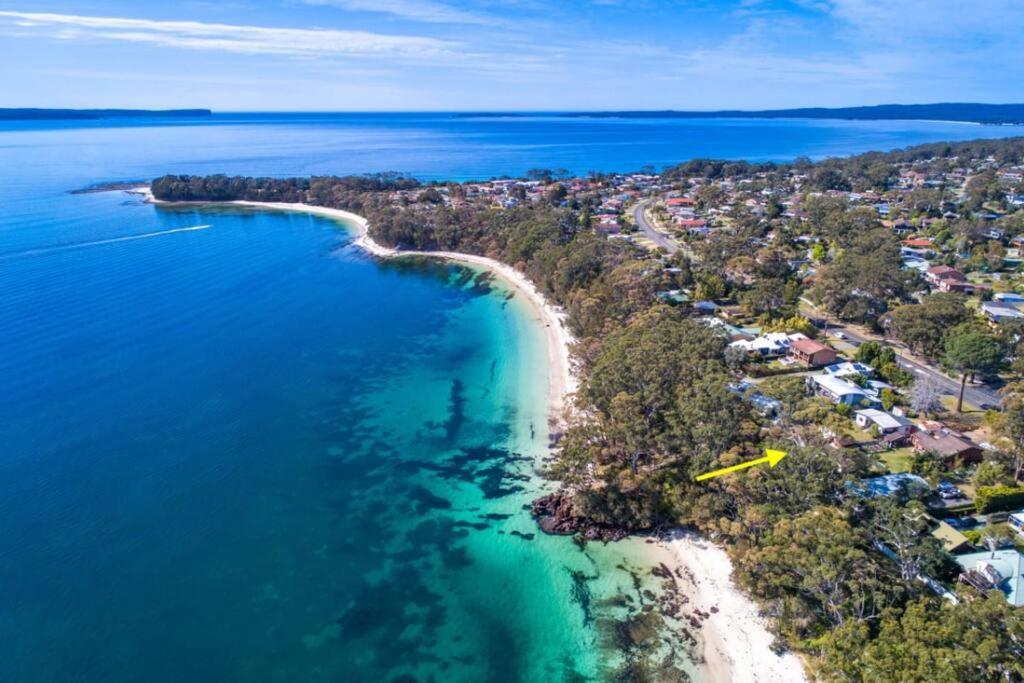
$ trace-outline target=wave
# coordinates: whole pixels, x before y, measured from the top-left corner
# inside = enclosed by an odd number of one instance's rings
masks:
[[[32,249],[6,254],[0,254],[0,260],[42,255],[97,246],[159,237],[179,233],[204,230],[214,227],[210,224],[200,225],[119,237]]]

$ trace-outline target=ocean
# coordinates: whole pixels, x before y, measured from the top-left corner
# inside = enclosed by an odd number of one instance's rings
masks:
[[[158,208],[121,192],[70,194],[93,183],[147,179],[166,172],[289,175],[397,171],[432,180],[516,175],[537,167],[611,171],[670,164],[695,156],[771,159],[845,154],[933,140],[1012,135],[1015,128],[915,122],[585,120],[548,118],[466,118],[441,115],[219,115],[205,120],[0,123],[0,485],[0,681],[579,681],[605,677],[646,632],[616,628],[622,615],[639,610],[652,583],[640,541],[605,546],[540,535],[523,506],[549,486],[536,475],[548,445],[544,338],[528,302],[482,272],[426,260],[379,262],[355,248],[343,227],[319,217],[236,208]],[[682,663],[699,680],[699,663]]]

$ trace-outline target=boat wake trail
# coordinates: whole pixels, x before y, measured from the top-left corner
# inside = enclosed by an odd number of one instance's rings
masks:
[[[0,260],[4,260],[18,258],[48,254],[103,245],[160,237],[178,233],[198,231],[209,229],[212,225],[207,224],[196,226],[177,228],[167,230],[113,238],[39,248],[5,254],[0,254]]]

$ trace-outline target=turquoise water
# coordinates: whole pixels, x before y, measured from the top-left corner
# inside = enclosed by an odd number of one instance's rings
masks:
[[[2,680],[384,680],[404,673],[441,680],[560,680],[572,672],[593,676],[599,669],[597,634],[574,591],[573,570],[597,577],[597,565],[565,538],[540,537],[523,507],[539,489],[533,472],[547,440],[545,346],[531,309],[503,286],[474,271],[423,262],[377,264],[352,247],[337,225],[307,216],[234,210],[161,210],[113,193],[69,197],[60,215],[82,221],[83,236],[114,229],[151,238],[5,256],[2,269],[4,331],[0,354],[2,424],[0,573],[5,587],[0,616]],[[595,594],[630,577],[611,568],[593,587]],[[204,224],[207,230],[161,233]]]
[[[297,214],[150,206],[122,193],[68,194],[69,190],[102,181],[147,178],[169,171],[286,174],[396,170],[432,177],[472,177],[517,173],[536,166],[625,170],[717,149],[756,156],[833,153],[947,137],[1014,131],[944,124],[880,124],[747,122],[459,121],[442,117],[223,117],[202,125],[21,125],[0,126],[0,537],[0,681],[547,681],[595,679],[619,662],[624,640],[639,636],[614,629],[614,619],[640,608],[649,579],[640,543],[579,549],[568,539],[539,536],[523,506],[544,486],[532,475],[547,446],[546,368],[541,330],[523,299],[473,270],[426,262],[378,263],[349,245],[349,235],[332,222]]]

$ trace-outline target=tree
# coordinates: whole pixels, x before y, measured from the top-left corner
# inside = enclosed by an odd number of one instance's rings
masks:
[[[1006,469],[1001,462],[993,460],[986,460],[978,465],[971,478],[971,482],[976,488],[981,487],[988,487],[1005,485],[1010,478]]]
[[[1024,477],[1024,384],[1016,383],[1007,387],[1002,406],[1003,410],[997,421],[997,432],[1010,442],[1010,452],[1012,456],[1012,474],[1015,481],[1022,481]]]
[[[858,656],[838,665],[851,680],[877,681],[900,681],[906,683],[957,683],[961,681],[1008,681],[1024,679],[1024,613],[1008,605],[1004,596],[997,590],[982,599],[963,601],[956,605],[931,597],[923,597],[908,604],[905,610],[888,610],[882,618],[877,638],[866,642]]]
[[[911,408],[917,413],[925,416],[940,412],[943,408],[941,401],[942,391],[938,384],[929,375],[916,380],[913,385],[911,396]]]
[[[882,563],[885,559],[868,552],[870,541],[861,529],[852,526],[842,511],[833,507],[816,507],[801,515],[778,521],[760,544],[740,554],[736,566],[737,580],[757,595],[792,613],[787,628],[799,630],[792,635],[799,637],[815,630],[814,625],[823,623],[838,626],[851,622],[872,621],[887,607],[899,603],[905,590]],[[791,601],[783,608],[784,601]]]
[[[937,483],[943,472],[943,468],[940,464],[941,461],[938,455],[932,452],[928,452],[914,451],[911,457],[911,463],[910,472],[926,480],[933,485]]]
[[[900,571],[901,578],[907,582],[913,581],[919,574],[933,572],[944,564],[944,552],[940,542],[928,534],[930,523],[924,507],[919,501],[910,501],[904,506],[892,497],[881,496],[871,499],[866,506],[868,519],[866,523],[872,537],[892,551]]]
[[[916,276],[903,270],[899,244],[888,232],[870,231],[855,236],[833,261],[819,271],[820,275],[818,282],[811,291],[811,296],[824,305],[829,312],[844,320],[863,322],[871,322],[886,312],[890,301],[905,299]]]
[[[892,335],[904,343],[915,353],[931,358],[938,358],[944,350],[944,342],[947,331],[971,319],[972,315],[966,306],[964,297],[958,294],[938,292],[925,296],[919,304],[910,304],[897,307],[887,314],[883,322]]]
[[[994,373],[1002,361],[1003,353],[1000,344],[989,334],[982,330],[969,326],[963,325],[953,329],[947,338],[945,346],[945,361],[948,366],[961,374],[961,381],[956,408],[957,412],[962,412],[963,397],[968,375]]]
[[[811,320],[798,314],[787,318],[781,318],[773,320],[762,326],[762,332],[774,332],[801,333],[809,337],[815,337],[818,331]]]

